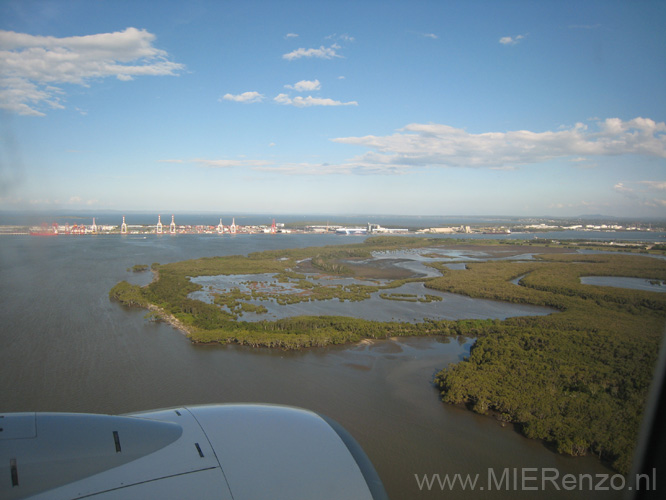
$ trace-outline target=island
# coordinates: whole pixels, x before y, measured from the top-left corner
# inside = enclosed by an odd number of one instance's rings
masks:
[[[580,278],[595,276],[643,278],[653,283],[656,291],[666,279],[666,260],[621,246],[618,251],[582,252],[575,242],[520,240],[479,241],[393,236],[380,236],[357,244],[264,251],[243,256],[205,258],[167,264],[151,264],[155,279],[144,288],[122,281],[111,289],[109,296],[125,305],[150,309],[150,318],[170,322],[196,343],[237,343],[242,345],[292,349],[413,335],[461,336],[476,339],[469,357],[440,371],[433,380],[444,402],[462,405],[512,425],[527,437],[544,440],[560,453],[576,456],[592,453],[624,474],[628,472],[666,321],[666,293],[583,284]],[[424,316],[420,321],[378,320],[334,315],[301,315],[261,320],[270,307],[297,305],[320,301],[362,304],[371,298],[406,307],[438,307],[442,292],[511,304],[544,307],[553,313],[482,319],[434,319]],[[416,252],[428,273],[418,273],[399,265],[405,252]],[[472,258],[454,267],[448,263],[452,248],[460,255],[482,251],[487,259]],[[409,284],[417,283],[425,292],[401,291]],[[213,278],[224,281],[224,286],[205,280]]]

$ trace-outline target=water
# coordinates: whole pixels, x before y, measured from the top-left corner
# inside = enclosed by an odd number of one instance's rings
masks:
[[[645,291],[666,292],[666,285],[660,280],[653,280],[637,278],[604,276],[592,276],[590,277],[581,277],[580,279],[582,284],[600,286],[606,286],[620,288],[625,288]]]
[[[374,292],[369,299],[357,302],[335,299],[321,300],[284,305],[278,305],[275,300],[247,300],[247,302],[265,307],[267,311],[263,313],[244,313],[241,319],[245,321],[273,320],[292,316],[309,315],[345,316],[380,321],[420,322],[425,318],[437,320],[480,319],[504,319],[515,316],[544,315],[556,313],[556,309],[520,304],[514,304],[468,297],[426,288],[423,283],[408,283],[398,287]],[[191,293],[189,297],[212,303],[212,294],[236,288],[245,293],[250,291],[247,281],[255,281],[270,289],[272,293],[295,291],[290,283],[278,283],[273,274],[260,274],[260,275],[214,276],[196,278],[191,281],[203,285],[206,290]],[[416,298],[425,298],[425,295],[440,297],[440,301],[424,302],[412,302],[380,298],[381,293],[389,295],[398,294],[406,294]],[[349,278],[337,280],[311,280],[325,285],[362,283],[377,284]]]
[[[182,405],[233,402],[262,402],[295,405],[328,414],[348,429],[370,455],[392,498],[470,498],[470,491],[420,491],[413,474],[440,473],[479,473],[483,479],[491,466],[499,477],[505,467],[556,467],[561,474],[606,473],[611,472],[593,458],[572,459],[554,454],[539,442],[529,440],[492,419],[441,403],[431,383],[434,372],[468,355],[472,339],[417,338],[395,339],[373,343],[289,352],[231,346],[196,346],[167,324],[147,322],[143,310],[125,308],[108,300],[108,290],[123,278],[142,285],[150,279],[150,273],[133,274],[126,270],[135,264],[165,263],[206,256],[240,254],[269,249],[348,243],[364,239],[326,235],[273,235],[128,237],[98,235],[78,238],[9,236],[0,238],[0,411],[62,411],[122,413]],[[489,498],[517,498],[521,491],[493,491]],[[561,498],[589,498],[590,492],[559,492]]]

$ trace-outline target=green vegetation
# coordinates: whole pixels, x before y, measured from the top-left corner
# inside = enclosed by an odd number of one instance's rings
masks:
[[[352,267],[342,261],[370,257],[372,251],[430,247],[462,245],[458,240],[385,237],[368,239],[358,245],[269,251],[242,256],[208,258],[153,266],[160,276],[144,288],[123,281],[110,290],[110,297],[130,306],[155,307],[159,316],[178,320],[193,342],[219,342],[290,349],[410,335],[464,336],[477,339],[468,358],[439,372],[435,380],[444,402],[467,405],[471,410],[514,423],[526,436],[546,440],[562,453],[580,455],[590,452],[613,463],[615,469],[627,473],[666,320],[666,294],[580,284],[580,276],[614,276],[637,277],[662,282],[666,279],[665,261],[641,255],[545,253],[528,262],[493,261],[468,263],[465,270],[452,270],[442,263],[431,264],[443,274],[437,278],[396,280],[384,286],[350,285],[325,286],[306,278],[313,268],[330,273],[350,272]],[[560,312],[546,316],[510,318],[505,320],[424,321],[420,323],[380,322],[341,317],[295,317],[272,321],[246,322],[238,319],[243,312],[263,312],[256,300],[275,300],[280,304],[336,298],[340,300],[363,300],[377,290],[396,287],[411,281],[421,281],[430,289],[488,299],[551,307]],[[280,287],[248,282],[249,293],[237,288],[215,294],[213,305],[187,297],[191,292],[203,289],[189,277],[225,274],[252,274],[276,273]],[[387,300],[437,300],[434,295],[381,294]],[[483,247],[508,247],[522,243],[482,242]],[[558,245],[548,241],[550,253]],[[534,251],[543,248],[531,242]],[[520,276],[520,285],[511,283]]]
[[[230,315],[224,315],[225,319],[237,319],[246,312],[261,314],[266,313],[267,309],[262,305],[246,302],[255,298],[255,294],[241,292],[239,288],[234,288],[224,293],[214,293],[214,304],[225,307],[230,311]]]
[[[276,275],[276,279],[280,282],[285,283],[283,282],[288,282],[291,280],[303,280],[306,278],[306,274],[299,273],[289,270],[284,270],[286,271],[281,272]]]
[[[418,296],[414,294],[403,294],[391,293],[393,294],[385,293],[381,293],[380,298],[387,300],[401,301],[412,302],[418,302]]]
[[[448,334],[447,328],[435,330],[419,325],[402,325],[389,327],[382,323],[344,318],[331,318],[325,328],[320,328],[317,318],[307,319],[301,318],[294,325],[289,321],[242,322],[237,319],[245,311],[263,312],[265,308],[250,304],[250,300],[274,300],[280,305],[316,300],[363,301],[380,288],[361,284],[339,285],[323,285],[306,279],[306,275],[298,271],[300,265],[310,265],[316,269],[328,269],[331,274],[348,272],[340,261],[351,259],[369,259],[374,251],[408,248],[417,248],[442,243],[439,239],[413,238],[385,236],[367,239],[360,244],[268,251],[253,253],[246,256],[212,257],[152,266],[159,276],[145,288],[121,282],[110,291],[110,297],[127,305],[145,307],[152,305],[165,316],[178,320],[193,342],[233,342],[256,346],[260,345],[287,348],[296,348],[356,341],[366,338],[384,338],[395,335],[432,334]],[[289,284],[294,290],[287,293],[283,289],[255,286],[250,293],[243,293],[238,288],[215,294],[213,304],[191,299],[188,295],[203,288],[189,279],[193,277],[206,276],[275,273],[279,282]],[[382,288],[395,287],[412,280],[396,280]]]
[[[479,327],[476,333],[477,340],[469,358],[440,372],[435,379],[445,402],[465,404],[477,413],[493,413],[500,419],[517,424],[526,436],[552,442],[559,452],[574,455],[593,453],[612,462],[617,471],[628,472],[632,453],[666,318],[666,298],[663,294],[580,284],[580,276],[627,276],[662,279],[666,276],[666,266],[663,261],[647,257],[616,255],[544,255],[535,263],[513,263],[492,262],[469,264],[466,271],[443,270],[444,276],[427,282],[428,287],[472,296],[555,307],[562,313],[543,317],[513,318]],[[523,275],[519,287],[510,281]]]
[[[336,262],[331,262],[330,258],[326,259],[319,255],[312,258],[311,262],[314,267],[327,273],[341,275],[349,275],[353,273],[348,267]]]
[[[131,269],[128,269],[128,271],[137,272],[143,272],[148,270],[149,268],[149,266],[144,264],[136,264],[138,265],[134,265]]]
[[[267,312],[267,310],[265,306],[255,304],[247,303],[241,303],[240,306],[242,312],[249,312],[257,314],[263,314]]]
[[[435,301],[443,301],[442,297],[430,294],[426,294],[423,296],[419,296],[414,294],[380,293],[380,298],[387,300],[403,301],[410,302],[416,302],[427,303]]]
[[[122,281],[113,287],[109,294],[111,299],[117,300],[128,306],[146,307],[148,306],[148,302],[143,293],[142,289],[136,285],[132,285],[126,281]]]

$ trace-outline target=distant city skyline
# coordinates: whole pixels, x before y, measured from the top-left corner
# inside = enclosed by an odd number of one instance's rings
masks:
[[[664,2],[516,2],[374,1],[354,2],[256,1],[202,2],[142,1],[128,9],[122,4],[98,1],[46,2],[8,0],[0,5],[0,210],[149,211],[164,215],[182,212],[253,213],[554,216],[563,218],[593,213],[621,217],[666,217],[666,67],[660,63],[666,43]]]

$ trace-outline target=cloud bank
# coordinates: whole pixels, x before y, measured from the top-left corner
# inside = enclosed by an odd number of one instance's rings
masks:
[[[348,161],[356,167],[376,172],[399,172],[418,167],[451,167],[508,168],[522,165],[542,163],[557,158],[595,156],[612,156],[634,154],[666,158],[666,123],[638,117],[627,122],[613,117],[597,123],[597,131],[589,131],[587,125],[580,123],[571,128],[557,131],[533,132],[526,130],[472,134],[464,130],[441,124],[410,124],[392,135],[336,138],[332,142],[366,147],[371,151]]]
[[[563,157],[578,162],[586,156],[615,156],[632,154],[666,158],[666,123],[640,117],[627,121],[611,118],[597,123],[596,131],[590,131],[586,125],[579,123],[570,129],[542,132],[518,131],[471,134],[461,129],[439,124],[410,124],[392,135],[336,138],[331,141],[338,143],[362,146],[372,150],[360,156],[336,163],[280,163],[264,160],[210,160],[197,158],[190,160],[160,160],[166,163],[192,163],[211,168],[247,167],[255,170],[285,175],[374,175],[403,174],[418,167],[513,169],[521,165],[536,164]],[[647,196],[650,191],[659,198],[666,189],[666,181],[658,180],[632,182],[618,182],[614,187],[615,191],[631,198],[641,195],[652,199],[649,203],[662,203],[654,196]],[[311,97],[291,99],[283,93],[274,100],[296,106],[318,105],[319,100]]]
[[[150,76],[177,75],[184,65],[168,61],[168,53],[152,46],[156,36],[146,31],[130,27],[121,32],[59,38],[50,36],[39,36],[0,30],[0,107],[19,114],[40,116],[45,114],[41,110],[45,106],[54,109],[65,107],[61,104],[63,90],[53,84],[73,84],[88,86],[90,80],[99,78],[114,77],[122,81],[132,80],[135,76]]]

